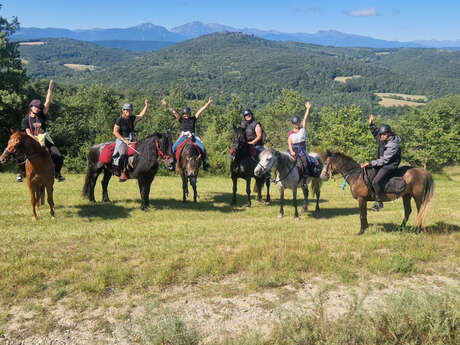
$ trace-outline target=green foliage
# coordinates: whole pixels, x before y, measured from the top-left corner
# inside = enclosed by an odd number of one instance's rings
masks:
[[[404,141],[404,158],[413,165],[420,166],[432,170],[439,170],[448,165],[452,165],[460,162],[460,96],[455,96],[441,99],[430,103],[421,109],[414,109],[401,119],[399,126],[399,130]]]
[[[18,49],[16,44],[9,41],[9,37],[18,29],[19,25],[17,18],[13,18],[11,22],[0,16],[0,130],[0,145],[2,146],[6,143],[9,136],[8,128],[13,127],[18,127],[22,114],[22,110],[26,102],[24,90],[27,78],[20,61]]]

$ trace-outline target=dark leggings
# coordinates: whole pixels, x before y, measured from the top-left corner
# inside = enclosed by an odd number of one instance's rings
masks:
[[[394,168],[386,166],[382,166],[384,167],[379,168],[376,175],[373,180],[372,183],[375,193],[376,197],[376,201],[377,200],[381,201],[384,193],[384,187],[388,180],[388,177],[390,174],[394,169]]]
[[[45,145],[48,150],[50,153],[53,162],[55,167],[55,176],[57,177],[61,176],[61,170],[63,165],[64,157],[58,148],[53,144],[47,140],[45,140]]]

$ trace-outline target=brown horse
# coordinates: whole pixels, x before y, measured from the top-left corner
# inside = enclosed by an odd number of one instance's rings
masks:
[[[402,226],[405,226],[411,212],[411,198],[414,198],[418,212],[416,220],[416,225],[419,230],[424,226],[429,209],[430,203],[434,194],[434,183],[432,175],[424,169],[411,167],[400,167],[398,170],[406,185],[404,189],[399,193],[386,193],[382,201],[390,201],[402,197],[405,211]],[[358,163],[351,158],[341,153],[327,151],[323,156],[324,167],[321,173],[321,178],[326,181],[333,175],[337,173],[341,174],[350,186],[351,192],[353,197],[358,200],[360,211],[361,228],[359,234],[363,234],[368,225],[367,218],[367,201],[374,200],[374,193],[364,181],[364,177],[363,170]]]
[[[182,147],[178,148],[180,151],[178,159],[176,165],[176,170],[180,175],[182,180],[183,202],[185,202],[187,198],[189,193],[188,188],[188,182],[189,180],[194,192],[193,198],[193,202],[197,202],[197,191],[196,187],[199,170],[202,160],[202,156],[201,152],[197,146],[190,139],[186,139],[186,140]]]
[[[47,200],[50,207],[51,218],[55,218],[53,195],[54,175],[54,165],[48,151],[35,140],[25,133],[18,131],[13,131],[7,146],[0,158],[0,163],[3,164],[11,157],[22,155],[26,156],[26,180],[30,193],[33,212],[33,220],[37,220],[37,211],[39,207],[39,202],[44,203],[44,190],[46,187],[47,195]]]

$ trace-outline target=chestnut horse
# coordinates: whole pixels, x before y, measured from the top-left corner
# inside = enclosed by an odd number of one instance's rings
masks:
[[[13,131],[7,146],[0,158],[0,163],[3,164],[11,157],[15,157],[23,154],[26,158],[26,179],[30,194],[33,213],[32,219],[37,221],[37,211],[39,207],[39,202],[44,203],[44,190],[46,187],[48,205],[49,203],[51,216],[54,220],[55,216],[53,195],[54,175],[54,165],[51,158],[50,153],[35,140],[24,132],[17,131]]]
[[[385,193],[384,197],[382,201],[390,201],[402,196],[405,213],[401,226],[405,226],[411,212],[411,198],[414,198],[418,212],[416,220],[416,225],[419,230],[424,226],[429,209],[430,203],[434,194],[434,183],[432,175],[425,169],[410,167],[400,167],[397,176],[401,176],[406,184],[404,190],[399,193]],[[364,180],[363,170],[358,163],[351,158],[339,152],[333,152],[327,151],[323,156],[324,167],[321,173],[321,178],[326,181],[333,175],[337,173],[341,174],[350,186],[351,191],[353,198],[357,199],[359,204],[361,225],[359,235],[363,234],[368,225],[367,218],[367,201],[374,200],[374,193],[369,188]]]

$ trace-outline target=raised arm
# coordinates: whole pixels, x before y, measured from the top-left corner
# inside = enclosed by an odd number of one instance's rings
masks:
[[[161,102],[163,107],[167,108],[173,115],[178,121],[180,119],[180,115],[171,107],[169,107],[165,99],[162,99]]]
[[[303,126],[306,130],[307,128],[308,118],[311,106],[311,104],[308,100],[305,104],[306,109],[302,123],[302,128]]]
[[[211,96],[208,101],[203,107],[199,109],[197,113],[195,115],[196,118],[198,119],[203,111],[213,102],[213,98]]]
[[[54,80],[50,80],[46,98],[43,110],[43,114],[45,115],[48,113],[51,102],[51,98],[54,87]]]
[[[377,141],[378,143],[379,141],[378,129],[375,125],[374,122],[375,118],[373,114],[370,114],[368,122],[370,129],[370,130],[374,137]]]
[[[137,115],[136,116],[136,121],[141,120],[143,118],[147,111],[149,104],[148,99],[145,99],[145,105],[141,112]]]

